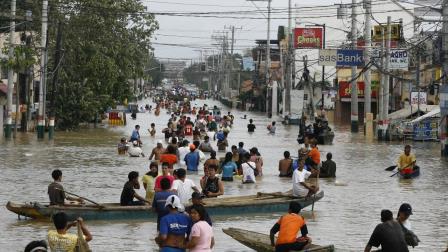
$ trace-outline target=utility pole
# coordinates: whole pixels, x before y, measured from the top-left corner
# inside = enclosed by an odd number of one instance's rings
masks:
[[[46,69],[46,58],[45,56],[47,52],[46,44],[47,40],[48,16],[48,0],[43,0],[42,9],[42,21],[41,44],[41,75],[39,87],[39,103],[38,118],[38,122],[37,131],[39,140],[44,138],[45,124],[44,97],[44,92]]]
[[[288,0],[288,45],[286,61],[286,72],[285,95],[285,100],[283,101],[284,105],[283,117],[288,116],[288,118],[290,117],[291,105],[291,98],[292,76],[292,72],[293,48],[293,43],[294,41],[292,27],[292,19],[291,10],[292,0]]]
[[[351,79],[352,77],[351,86],[351,132],[355,133],[359,131],[358,104],[358,92],[356,75],[357,73],[357,66],[352,66],[351,69]],[[357,41],[357,29],[356,25],[357,11],[357,2],[356,0],[352,0],[352,18],[351,31],[352,49],[356,49]]]
[[[11,139],[12,123],[12,98],[14,87],[14,72],[11,65],[8,70],[8,82],[7,105],[7,114],[5,132],[5,139]],[[12,0],[11,3],[11,10],[10,35],[9,60],[13,60],[14,56],[15,33],[15,29],[16,1]],[[16,121],[18,116],[16,113]],[[0,125],[2,127],[4,125]]]
[[[322,111],[324,111],[324,92],[323,92],[325,80],[325,65],[322,65],[322,75],[321,92],[321,96],[322,102],[321,100]],[[323,29],[323,34],[322,49],[325,49],[326,43],[326,25],[324,24],[322,25]]]
[[[387,16],[386,38],[386,51],[384,57],[385,55],[385,64],[384,71],[386,72],[385,77],[385,83],[383,93],[384,91],[383,112],[383,119],[387,121],[388,112],[389,108],[389,98],[390,80],[389,82],[390,77],[388,73],[389,72],[390,58],[390,54],[391,34],[391,16]]]
[[[442,5],[443,24],[442,29],[443,33],[442,34],[442,50],[443,56],[442,81],[441,92],[440,97],[441,97],[440,101],[441,117],[442,122],[441,125],[441,155],[448,158],[448,96],[448,37],[448,0],[443,0]]]
[[[57,30],[56,45],[55,58],[53,72],[52,91],[51,96],[51,103],[50,107],[51,107],[49,119],[49,134],[48,136],[50,140],[53,139],[54,135],[55,125],[54,126],[55,120],[55,108],[56,90],[58,82],[58,75],[59,69],[61,62],[62,38],[62,25],[63,23],[59,21]],[[97,120],[96,117],[95,120]]]
[[[270,48],[270,32],[271,12],[271,1],[273,0],[268,0],[268,12],[267,37],[266,56],[266,112],[268,116],[269,114],[268,108],[269,100],[268,98],[269,94],[270,72],[271,63]]]
[[[391,33],[391,18],[389,15],[387,18],[386,47],[385,60],[384,69],[383,69],[386,73],[384,76],[384,80],[385,80],[383,88],[383,125],[384,125],[386,140],[389,136],[388,131],[388,121],[389,103],[390,75],[388,74],[389,70],[390,55]]]
[[[364,52],[365,62],[370,62],[371,58],[371,11],[372,13],[371,4],[371,0],[364,0],[365,6],[365,30],[364,34],[365,40],[365,45]],[[365,105],[364,107],[365,113],[364,117],[367,118],[367,114],[372,112],[371,111],[371,71],[369,67],[365,72],[364,76],[365,78],[365,93],[364,97],[365,101]]]

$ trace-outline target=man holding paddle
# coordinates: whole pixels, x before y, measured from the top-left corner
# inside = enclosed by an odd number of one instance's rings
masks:
[[[404,151],[399,157],[397,165],[398,170],[406,174],[408,174],[412,173],[416,162],[416,158],[414,154],[411,153],[411,147],[410,145],[406,145]]]
[[[50,205],[64,205],[66,199],[70,201],[76,201],[80,203],[84,203],[83,199],[71,197],[67,195],[66,194],[61,183],[62,179],[62,171],[58,169],[57,169],[52,172],[52,177],[54,180],[48,187],[48,192],[50,203]]]

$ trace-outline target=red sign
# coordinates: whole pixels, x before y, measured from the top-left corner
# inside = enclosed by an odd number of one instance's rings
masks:
[[[323,28],[295,28],[294,33],[295,34],[294,39],[294,47],[297,48],[310,48],[321,49],[323,44]]]
[[[351,98],[351,85],[350,83],[345,81],[341,81],[340,83],[339,81],[339,94],[340,98]],[[359,97],[361,98],[364,97],[365,83],[363,82],[357,82],[358,96]],[[373,87],[374,83],[372,83],[371,93],[371,97],[375,98],[377,97],[377,93],[376,88]]]

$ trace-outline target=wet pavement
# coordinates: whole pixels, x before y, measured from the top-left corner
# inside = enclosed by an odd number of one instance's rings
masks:
[[[325,192],[325,197],[315,205],[314,214],[309,207],[302,212],[307,221],[309,233],[315,243],[325,245],[334,243],[336,247],[356,251],[362,251],[376,224],[380,222],[380,209],[390,209],[395,215],[401,203],[409,202],[415,211],[410,219],[414,230],[422,242],[413,251],[441,251],[447,247],[448,237],[448,206],[446,197],[448,186],[448,162],[440,159],[439,143],[427,142],[410,142],[417,156],[418,165],[422,168],[420,177],[413,180],[401,180],[396,177],[389,177],[392,173],[383,170],[394,163],[404,146],[403,142],[384,143],[366,142],[362,134],[351,134],[349,127],[337,127],[333,145],[319,146],[323,160],[327,152],[333,152],[333,159],[337,164],[337,179],[320,179],[320,186]],[[135,170],[142,174],[148,170],[149,161],[145,158],[133,158],[117,155],[116,146],[122,136],[129,137],[135,124],[140,124],[144,153],[149,154],[157,140],[163,140],[162,130],[170,116],[163,110],[159,117],[148,113],[139,113],[136,120],[128,120],[128,126],[103,127],[72,132],[57,132],[55,141],[36,141],[36,134],[20,134],[17,139],[9,141],[0,140],[0,161],[1,179],[0,202],[0,251],[21,251],[29,241],[45,239],[50,223],[27,220],[18,220],[16,215],[6,210],[5,206],[8,200],[20,202],[48,201],[46,190],[51,180],[51,170],[58,168],[63,171],[63,182],[65,189],[98,202],[119,202],[120,193],[129,171]],[[232,110],[235,117],[235,123],[229,135],[229,145],[244,141],[246,149],[257,146],[264,160],[264,177],[255,184],[249,185],[236,181],[225,184],[225,195],[242,195],[253,194],[259,191],[267,192],[286,191],[292,188],[290,179],[278,178],[278,160],[282,158],[284,150],[289,150],[295,157],[298,147],[297,140],[298,126],[282,126],[278,120],[276,135],[267,134],[266,126],[272,121],[265,114]],[[93,251],[154,251],[158,249],[153,239],[156,234],[155,223],[151,220],[130,221],[93,221],[87,223],[94,237],[90,244]],[[221,229],[227,227],[237,227],[267,233],[282,213],[214,217],[215,251],[253,251],[224,234]],[[221,106],[223,114],[230,110],[217,102],[210,100],[204,101],[198,100],[192,103]],[[247,133],[246,125],[251,117],[258,129],[252,134]],[[155,138],[150,137],[147,130],[153,121],[156,125],[157,133]],[[199,182],[200,174],[190,176],[195,182]],[[140,105],[151,102],[143,100]],[[139,190],[140,195],[144,195],[144,190]],[[245,113],[248,119],[241,119]],[[225,155],[220,151],[219,156]]]

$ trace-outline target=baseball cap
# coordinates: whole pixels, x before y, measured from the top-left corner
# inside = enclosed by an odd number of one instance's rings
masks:
[[[200,199],[205,198],[205,195],[201,193],[197,192],[193,192],[192,195],[192,199]]]
[[[181,203],[179,197],[175,195],[170,195],[166,200],[165,207],[172,206],[170,207],[177,208],[178,211],[182,212],[184,211],[184,207]]]
[[[413,213],[412,214],[412,209],[411,205],[407,203],[404,203],[400,206],[399,211],[399,212],[408,213],[406,214],[412,215]]]

